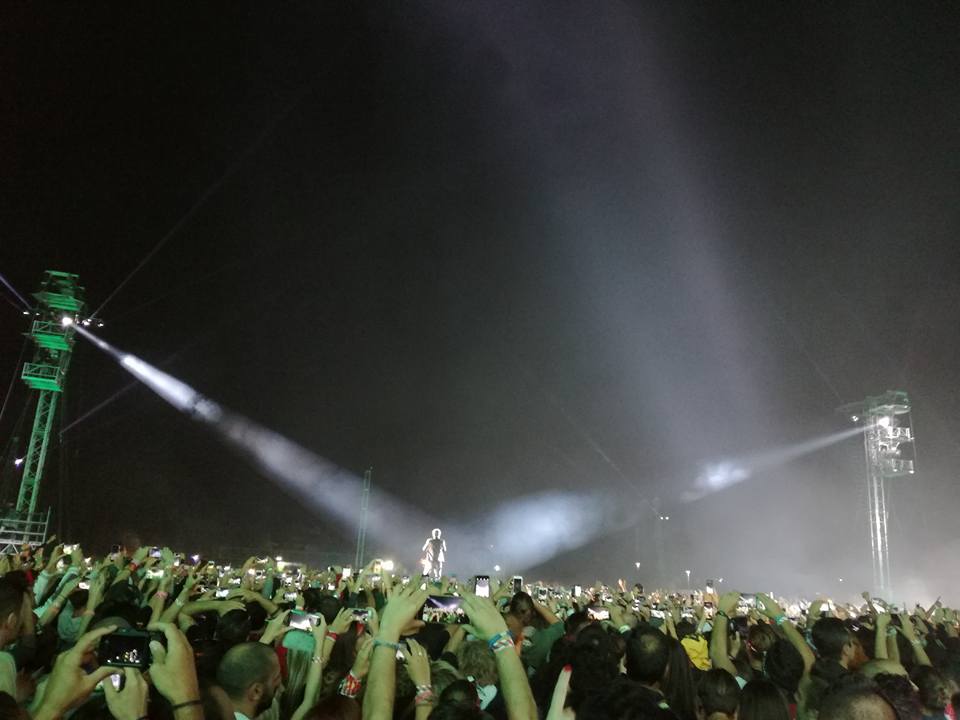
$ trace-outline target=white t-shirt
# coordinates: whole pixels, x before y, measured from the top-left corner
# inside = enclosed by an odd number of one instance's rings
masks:
[[[17,686],[16,682],[17,676],[16,664],[13,655],[7,652],[0,651],[0,691],[8,693],[16,700],[17,694]]]

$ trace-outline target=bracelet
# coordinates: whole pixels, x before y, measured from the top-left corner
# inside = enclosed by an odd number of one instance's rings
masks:
[[[338,693],[343,696],[352,698],[356,698],[359,694],[362,688],[362,679],[355,676],[351,669],[341,682]]]
[[[429,706],[434,704],[434,693],[431,685],[416,685],[415,705],[416,707]]]
[[[136,562],[132,561],[128,564],[127,568],[131,574],[135,573],[139,568],[140,567]]]
[[[886,636],[889,637],[896,637],[897,633],[896,629],[895,628],[891,628],[886,631]]]
[[[922,641],[919,639],[915,639],[911,640],[911,643],[916,646],[920,646],[922,645]]]
[[[327,631],[326,633],[326,637],[332,639],[335,643],[339,638],[339,634],[331,631]]]
[[[183,708],[194,706],[198,706],[202,705],[202,700],[196,699],[170,706],[172,711],[176,711]]]
[[[374,638],[373,642],[374,650],[375,650],[379,647],[388,647],[395,651],[399,651],[403,648],[400,643],[395,643],[380,639],[381,638]]]
[[[501,652],[507,649],[511,649],[515,647],[513,637],[509,630],[493,636],[488,642],[489,648],[495,653]]]
[[[322,656],[313,656],[311,659],[311,663],[316,664],[322,664],[323,660]]]
[[[777,626],[782,626],[784,622],[786,622],[788,618],[785,614],[780,614],[774,618],[774,621]]]
[[[715,617],[722,618],[729,620],[730,619],[728,614],[722,610],[716,610],[715,613]]]

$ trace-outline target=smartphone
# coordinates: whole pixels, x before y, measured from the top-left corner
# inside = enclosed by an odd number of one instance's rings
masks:
[[[131,629],[120,629],[102,637],[98,646],[97,655],[100,664],[117,667],[134,667],[143,670],[150,666],[152,659],[149,644],[152,637],[152,633]]]
[[[348,566],[342,567],[342,572],[341,577],[345,579],[352,577],[352,568]]]
[[[297,592],[284,592],[284,600],[287,602],[295,602],[297,599]]]
[[[368,623],[372,615],[370,608],[353,608],[352,611],[352,615],[354,619],[360,622]]]
[[[239,586],[241,583],[242,579],[238,577],[237,577],[229,579],[229,584],[233,586]]]
[[[374,574],[370,576],[370,578],[371,584],[376,585],[378,585],[381,581],[381,575],[379,574]]]
[[[583,594],[582,593],[582,586],[580,585],[574,585],[573,590],[573,597],[578,597]]]
[[[63,550],[64,554],[71,554],[77,549],[78,545],[76,544],[63,544]]]
[[[488,598],[490,595],[490,585],[489,583],[490,579],[488,575],[478,575],[475,577],[474,590],[474,594],[480,597]]]
[[[85,590],[89,590],[91,584],[87,581],[81,581],[78,585],[78,589]]]
[[[146,573],[146,577],[152,579],[158,579],[163,577],[164,571],[161,569],[149,569]]]
[[[420,618],[426,622],[431,623],[453,624],[466,622],[466,616],[461,607],[462,598],[455,596],[443,596],[429,595],[421,611]]]
[[[512,579],[512,590],[513,594],[521,593],[523,589],[523,576],[514,576]]]
[[[403,575],[401,579],[401,583],[404,587],[405,586],[409,585],[410,581],[410,576],[406,575]]]
[[[665,619],[665,611],[658,609],[651,609],[651,618]]]
[[[587,613],[590,618],[594,620],[609,620],[610,616],[609,610],[607,608],[595,606],[587,607]]]
[[[119,554],[120,550],[120,546],[119,544],[115,544],[111,546],[110,554],[113,555]]]
[[[382,564],[383,564],[381,559],[375,559],[372,566],[372,572],[375,576],[379,576],[382,572]]]
[[[152,558],[161,558],[162,554],[161,548],[155,546],[150,549],[148,555]]]
[[[294,610],[289,613],[288,618],[288,624],[290,628],[307,631],[311,630],[317,623],[319,616],[318,614],[306,613]]]
[[[549,594],[548,588],[542,586],[537,588],[537,596],[539,600],[543,601],[547,599]]]

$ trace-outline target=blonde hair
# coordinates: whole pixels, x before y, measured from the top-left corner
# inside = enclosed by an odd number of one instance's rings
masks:
[[[479,685],[491,685],[496,683],[498,679],[495,657],[493,652],[485,641],[473,640],[461,644],[456,653],[460,670],[465,676],[472,676]]]

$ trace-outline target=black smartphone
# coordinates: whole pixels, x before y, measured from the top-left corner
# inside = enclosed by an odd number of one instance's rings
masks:
[[[523,586],[523,576],[514,576],[512,579],[512,590],[513,594],[516,594],[522,592]]]
[[[150,549],[149,553],[149,557],[154,558],[161,558],[162,554],[162,549],[155,546]]]
[[[155,636],[148,632],[131,629],[118,629],[116,632],[103,636],[100,641],[97,652],[99,664],[118,667],[134,667],[143,670],[150,666],[152,660],[149,642]]]
[[[489,583],[490,579],[488,575],[478,575],[475,577],[474,590],[474,594],[480,597],[488,598],[490,595],[490,585]]]

